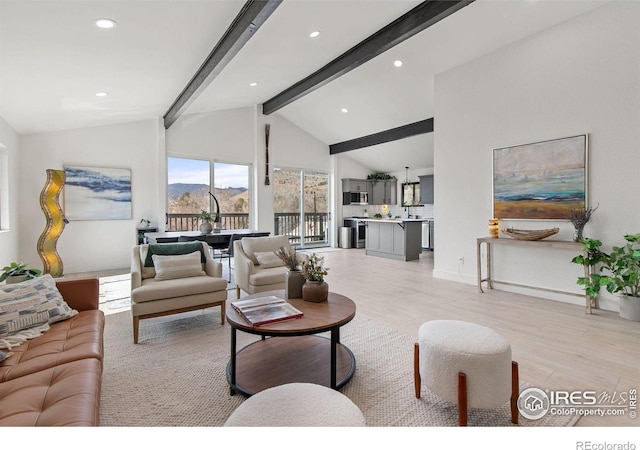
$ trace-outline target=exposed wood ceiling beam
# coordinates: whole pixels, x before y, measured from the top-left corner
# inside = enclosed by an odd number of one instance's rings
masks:
[[[282,0],[248,0],[225,33],[213,49],[196,73],[170,107],[163,117],[165,129],[168,129],[197,97],[223,69],[266,21],[275,10],[282,2]]]
[[[263,114],[268,115],[323,86],[337,78],[354,69],[450,15],[473,2],[475,0],[457,0],[453,1],[427,0],[367,38],[317,71],[263,103]]]
[[[421,134],[431,133],[434,129],[434,119],[430,118],[384,131],[342,142],[330,145],[330,154],[336,154],[397,140]]]

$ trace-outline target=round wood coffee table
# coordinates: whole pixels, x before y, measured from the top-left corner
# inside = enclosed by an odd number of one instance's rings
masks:
[[[355,316],[356,307],[352,300],[342,295],[330,292],[327,302],[317,303],[307,302],[301,299],[287,299],[288,302],[303,313],[303,317],[252,327],[232,306],[226,309],[226,318],[231,327],[231,356],[227,368],[227,379],[230,385],[231,396],[237,393],[249,396],[271,387],[294,382],[314,383],[337,389],[345,385],[353,376],[355,369],[355,359],[350,349],[340,342],[340,327],[351,321]],[[237,330],[262,336],[261,340],[254,342],[237,351],[236,346],[236,339]],[[264,292],[241,298],[242,300],[270,296],[284,298],[284,290]],[[316,335],[324,332],[330,332],[330,338]]]

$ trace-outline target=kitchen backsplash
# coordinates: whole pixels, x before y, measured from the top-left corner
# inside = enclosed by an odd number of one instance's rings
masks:
[[[382,208],[382,205],[370,205],[366,206],[362,205],[345,205],[342,207],[343,217],[361,217],[365,215],[365,209],[369,216],[372,217],[377,213],[386,215]],[[414,207],[410,207],[410,213],[415,218],[419,218],[434,219],[433,208],[434,204],[429,204],[424,206]],[[407,213],[406,208],[398,205],[389,205],[387,210],[391,211],[393,217],[399,216],[403,218],[407,218]]]

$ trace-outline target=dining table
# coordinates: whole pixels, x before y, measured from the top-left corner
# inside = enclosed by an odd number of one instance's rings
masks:
[[[169,243],[192,240],[206,241],[212,249],[227,249],[233,235],[240,235],[243,237],[249,237],[268,236],[271,232],[260,232],[255,230],[245,229],[223,229],[210,233],[204,234],[199,231],[176,231],[154,232],[144,233],[148,243],[152,244],[159,243]]]

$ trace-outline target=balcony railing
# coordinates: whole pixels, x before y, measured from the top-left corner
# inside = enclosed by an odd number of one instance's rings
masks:
[[[328,217],[328,213],[305,213],[303,226],[305,238],[304,243],[318,243],[327,242]],[[300,244],[301,240],[301,231],[300,214],[296,212],[274,213],[274,235],[287,235],[292,244]],[[198,214],[174,214],[167,214],[167,231],[198,231],[202,220],[197,219]],[[239,229],[249,229],[249,217],[247,213],[223,213],[221,216],[221,227],[228,230]]]
[[[328,213],[305,213],[304,218],[304,243],[318,243],[327,242]],[[292,244],[299,244],[301,241],[300,213],[274,213],[274,229],[276,235],[287,235]]]
[[[167,214],[167,231],[198,231],[202,221],[197,218],[198,214],[186,214],[182,213],[178,214],[172,213],[174,214]],[[235,229],[249,229],[249,217],[248,213],[225,213],[220,215],[221,217],[221,228],[230,230]]]

